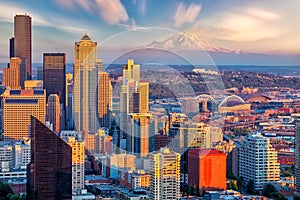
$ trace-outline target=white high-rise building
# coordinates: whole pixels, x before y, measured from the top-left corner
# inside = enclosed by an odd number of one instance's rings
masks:
[[[13,145],[11,143],[7,142],[0,142],[0,167],[2,172],[9,171],[14,167],[14,154]]]
[[[30,145],[27,144],[17,143],[14,146],[14,155],[15,161],[14,161],[16,169],[17,168],[26,168],[27,166],[27,164],[29,164],[31,160],[31,149]]]
[[[31,154],[30,155],[31,150],[30,145],[21,143],[22,142],[17,142],[14,144],[10,142],[0,142],[0,168],[3,172],[5,171],[9,171],[13,169],[18,169],[23,168],[21,169],[26,169],[28,163],[30,162]]]
[[[254,186],[256,190],[262,190],[264,186],[268,183],[280,180],[280,165],[277,159],[277,153],[270,143],[270,139],[263,136],[259,133],[251,135],[250,133],[246,138],[245,136],[244,140],[240,143],[239,150],[239,176],[243,178],[246,184],[251,180],[255,181],[254,182]]]
[[[170,199],[175,200],[180,198],[180,154],[174,152],[167,148],[161,148],[160,151],[150,153],[150,200],[168,200]]]
[[[84,142],[80,142],[78,141],[73,137],[69,137],[68,139],[68,143],[72,148],[72,188],[73,194],[78,195],[76,194],[81,194],[81,191],[84,190]]]

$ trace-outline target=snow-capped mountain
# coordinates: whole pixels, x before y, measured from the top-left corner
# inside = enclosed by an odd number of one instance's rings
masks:
[[[160,42],[158,41],[154,41],[148,45],[146,46],[149,48],[173,49],[178,50],[198,50],[210,52],[221,53],[235,53],[239,54],[243,52],[242,51],[228,48],[220,46],[217,46],[210,44],[206,41],[200,40],[198,36],[195,34],[186,32],[181,34],[176,34],[170,37],[165,40]]]

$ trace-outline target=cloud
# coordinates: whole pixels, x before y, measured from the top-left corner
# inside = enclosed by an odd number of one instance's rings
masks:
[[[100,13],[99,14],[103,20],[109,24],[113,25],[122,22],[127,22],[129,18],[126,10],[124,6],[121,2],[120,0],[54,0],[54,2],[59,8],[69,10],[80,9],[92,14],[96,13]]]
[[[78,26],[74,27],[69,24],[74,24],[74,22],[69,20],[67,20],[59,16],[49,16],[46,18],[28,9],[21,7],[16,4],[6,4],[0,3],[1,10],[0,15],[0,21],[4,21],[6,22],[13,23],[14,17],[17,14],[23,14],[27,13],[32,19],[32,24],[35,26],[46,27],[50,27],[58,29],[65,32],[74,33],[82,33],[86,32],[87,28],[84,28],[84,26]],[[60,23],[58,23],[57,24],[58,18]]]
[[[1,10],[0,15],[0,20],[2,21],[9,22],[13,22],[14,16],[17,14],[24,14],[26,13],[32,17],[32,23],[35,25],[41,26],[45,26],[49,25],[49,24],[46,19],[37,14],[26,9],[13,4],[6,4],[0,3]]]
[[[228,13],[221,13],[216,15],[208,20],[203,19],[197,22],[193,28],[193,31],[195,31],[199,34],[206,34],[216,38],[225,40],[241,42],[257,41],[259,40],[266,39],[275,38],[279,36],[284,32],[284,27],[283,29],[279,22],[281,16],[273,12],[261,9],[255,8],[246,8],[242,10],[235,10]]]
[[[179,28],[180,27],[184,24],[187,23],[194,23],[197,18],[199,13],[200,13],[202,6],[201,8],[201,4],[193,4],[195,3],[190,4],[187,8],[184,3],[179,3],[174,17],[175,25],[175,27]]]
[[[100,15],[107,23],[112,24],[117,24],[120,22],[126,22],[129,18],[126,10],[124,6],[120,1],[121,0],[96,0],[96,4],[98,5],[99,9]]]
[[[282,32],[277,25],[273,26],[280,17],[274,13],[267,11],[259,9],[250,8],[242,12],[226,14],[221,18],[220,22],[215,25],[218,27],[227,30],[229,34],[225,35],[221,37],[223,39],[239,41],[250,41],[259,40],[267,38],[273,38],[279,36]]]
[[[61,8],[69,10],[74,10],[76,7],[75,2],[72,0],[54,0],[55,3]]]
[[[143,15],[145,15],[146,11],[146,0],[139,0],[139,13]]]

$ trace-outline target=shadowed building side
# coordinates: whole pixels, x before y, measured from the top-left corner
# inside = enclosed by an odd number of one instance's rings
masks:
[[[72,199],[72,148],[64,141],[41,122],[37,119],[35,117],[31,117],[31,161],[27,168],[27,200],[38,200],[47,199],[52,200],[61,199]]]

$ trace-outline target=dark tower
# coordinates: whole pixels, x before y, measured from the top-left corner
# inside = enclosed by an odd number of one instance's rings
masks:
[[[27,170],[27,199],[33,200],[46,199],[62,199],[60,200],[72,199],[72,148],[64,141],[41,122],[37,119],[31,116],[31,161],[28,165]]]
[[[26,15],[16,15],[14,18],[14,55],[15,57],[19,57],[22,59],[26,59],[27,76],[27,80],[31,80],[32,74],[32,47],[31,26],[31,17],[25,14]]]

